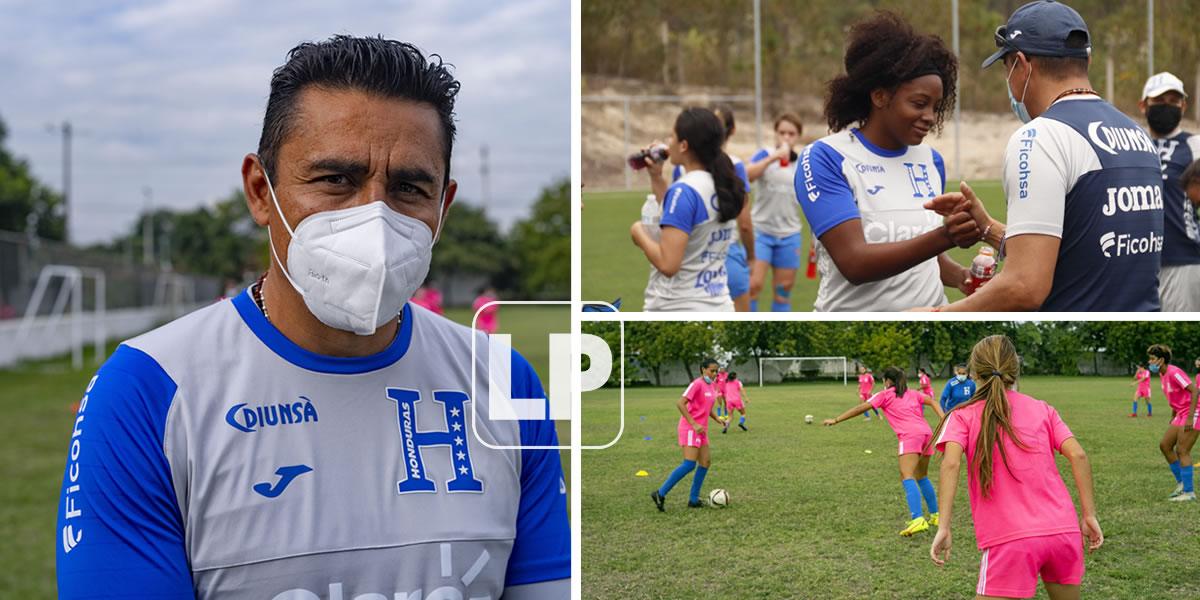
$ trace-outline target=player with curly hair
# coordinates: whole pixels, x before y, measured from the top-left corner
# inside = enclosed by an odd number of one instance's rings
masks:
[[[896,311],[921,306],[937,306],[947,303],[943,285],[964,288],[969,271],[944,254],[952,247],[974,245],[983,233],[965,211],[944,220],[922,205],[944,192],[945,170],[941,155],[923,142],[927,134],[940,129],[947,111],[954,105],[957,59],[938,36],[918,33],[898,15],[884,10],[852,26],[844,61],[846,71],[829,82],[823,113],[833,133],[807,146],[802,153],[795,181],[796,194],[817,240],[817,259],[821,278],[815,309],[819,311]]]

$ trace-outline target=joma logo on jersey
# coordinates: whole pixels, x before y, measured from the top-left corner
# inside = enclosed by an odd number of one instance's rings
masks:
[[[1103,126],[1101,121],[1089,123],[1088,134],[1093,144],[1111,155],[1117,155],[1119,150],[1123,152],[1148,152],[1159,155],[1150,137],[1143,130],[1136,128],[1110,127]]]
[[[1138,237],[1128,234],[1118,234],[1109,231],[1100,237],[1100,244],[1103,254],[1108,258],[1141,254],[1162,252],[1163,238],[1152,232],[1146,237]]]
[[[255,432],[260,428],[281,425],[298,424],[318,421],[318,415],[314,405],[307,397],[299,396],[301,401],[251,407],[244,403],[236,404],[227,411],[225,419],[228,424],[240,431],[250,433]]]
[[[436,493],[437,489],[435,482],[428,478],[422,450],[431,447],[449,447],[454,478],[446,482],[447,492],[483,492],[483,483],[474,477],[467,432],[465,426],[466,413],[465,404],[471,400],[465,392],[450,390],[438,390],[433,392],[433,400],[440,405],[444,412],[447,430],[422,430],[417,426],[416,405],[422,399],[418,390],[395,388],[386,388],[387,398],[397,403],[397,414],[406,478],[397,482],[397,493]]]
[[[1102,213],[1106,216],[1114,216],[1118,209],[1122,212],[1134,212],[1150,210],[1163,210],[1163,202],[1162,189],[1160,185],[1137,186],[1113,187],[1107,188],[1107,202],[1102,208]]]

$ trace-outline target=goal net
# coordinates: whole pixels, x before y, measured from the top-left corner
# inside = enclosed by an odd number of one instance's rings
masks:
[[[849,368],[849,362],[845,356],[825,356],[821,357],[766,357],[759,360],[759,387],[763,386],[765,382],[777,383],[795,381],[810,381],[835,379],[841,379],[844,385],[848,385]]]

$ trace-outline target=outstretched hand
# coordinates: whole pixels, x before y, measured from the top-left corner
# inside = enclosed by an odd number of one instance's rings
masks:
[[[979,241],[984,230],[992,221],[983,204],[966,182],[960,182],[960,191],[943,194],[936,197],[925,203],[924,208],[931,210],[948,219],[946,225],[950,229],[950,219],[957,214],[964,214],[969,215],[970,219],[978,228],[978,233],[974,241]],[[959,217],[955,222],[961,230],[966,228],[962,224],[966,222],[963,218]],[[957,244],[959,239],[954,239]]]

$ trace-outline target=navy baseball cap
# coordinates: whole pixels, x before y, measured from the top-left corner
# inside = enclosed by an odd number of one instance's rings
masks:
[[[1090,34],[1086,24],[1077,11],[1067,5],[1051,0],[1037,0],[1021,6],[1012,14],[1007,23],[996,30],[995,39],[998,50],[983,62],[981,68],[986,68],[1011,52],[1019,51],[1031,56],[1089,58],[1091,49]],[[1069,35],[1077,30],[1087,36],[1087,44],[1082,48],[1068,48],[1066,42]]]

